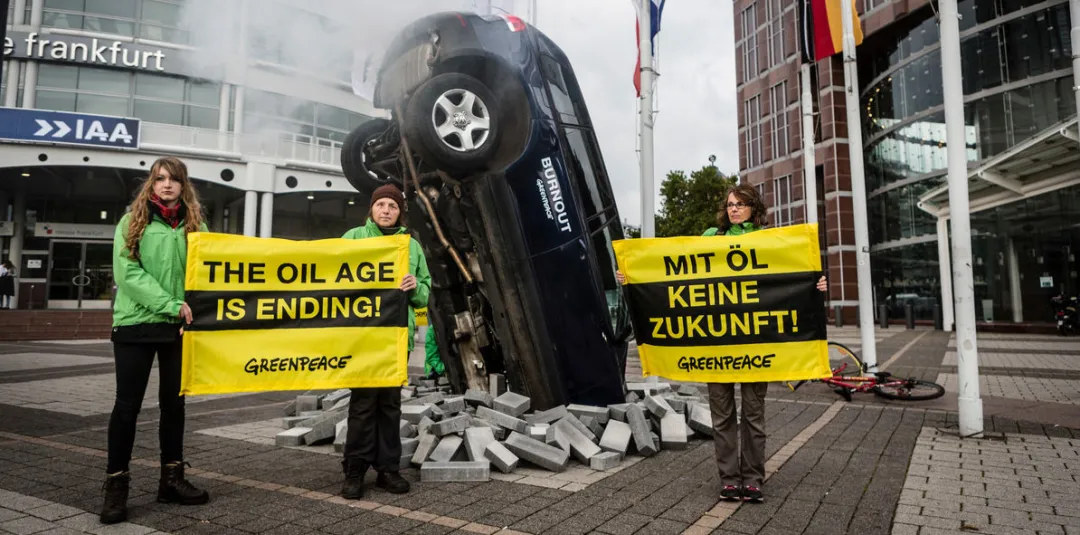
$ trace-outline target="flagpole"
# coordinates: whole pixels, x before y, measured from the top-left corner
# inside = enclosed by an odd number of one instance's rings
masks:
[[[864,170],[861,123],[859,112],[859,100],[857,66],[854,32],[854,13],[852,0],[841,0],[841,17],[843,25],[843,54],[847,129],[856,251],[860,334],[862,343],[861,357],[868,369],[876,369],[877,361],[869,248],[867,204]]]
[[[818,218],[815,141],[814,136],[814,124],[811,82],[811,66],[808,62],[804,61],[801,67],[800,79],[801,83],[801,92],[802,124],[803,128],[802,143],[804,170],[804,188],[805,218],[807,223],[818,223]]]
[[[967,157],[958,12],[956,0],[940,0],[938,4],[940,13],[940,34],[948,177],[949,213],[952,228],[951,255],[959,386],[958,405],[958,421],[960,438],[981,437],[983,432],[983,409],[980,393],[972,263]]]
[[[640,144],[640,180],[642,221],[641,234],[643,238],[655,237],[654,219],[655,215],[653,193],[654,189],[653,180],[654,165],[653,160],[653,61],[651,43],[651,0],[639,0],[638,5],[640,63],[640,80],[641,90],[639,115],[641,123]]]

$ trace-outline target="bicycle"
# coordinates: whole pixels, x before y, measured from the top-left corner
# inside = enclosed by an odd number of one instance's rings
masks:
[[[868,376],[865,365],[852,350],[837,342],[828,342],[829,364],[833,376],[813,381],[834,387],[834,391],[848,401],[852,401],[852,393],[857,392],[861,393],[870,392],[887,399],[906,401],[919,401],[936,399],[944,395],[945,391],[944,387],[935,383],[912,378],[899,378],[886,371],[874,372]],[[808,381],[804,380],[793,385],[788,382],[788,386],[793,392]]]

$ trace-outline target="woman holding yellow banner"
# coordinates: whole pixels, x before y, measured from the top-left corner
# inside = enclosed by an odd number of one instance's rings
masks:
[[[208,493],[191,485],[184,477],[183,446],[184,424],[184,397],[180,396],[183,322],[191,323],[192,311],[184,301],[187,234],[206,230],[198,196],[188,176],[185,164],[176,158],[166,157],[154,162],[128,213],[120,221],[115,230],[113,268],[117,286],[111,338],[114,344],[116,383],[116,398],[108,428],[108,463],[100,521],[107,524],[125,521],[130,478],[129,468],[136,431],[136,424],[156,354],[159,366],[159,385],[161,470],[157,501],[187,505],[205,504],[209,498]]]
[[[358,388],[351,391],[350,404],[343,464],[346,479],[343,485],[342,496],[347,499],[360,499],[363,494],[363,479],[369,467],[374,467],[377,472],[376,486],[396,494],[408,493],[410,485],[399,473],[401,450],[399,421],[401,417],[401,391],[399,387],[383,388]],[[394,234],[406,234],[402,213],[405,202],[402,192],[394,186],[387,184],[376,189],[372,194],[369,215],[366,225],[349,230],[343,239],[361,239]],[[431,279],[424,254],[417,240],[411,238],[409,250],[409,273],[403,277],[400,289],[408,293],[409,301],[408,349],[410,354],[414,347],[415,319],[414,309],[426,307],[430,293]]]
[[[765,412],[764,405],[768,382],[740,383],[742,399],[742,418],[738,427],[735,399],[735,383],[708,383],[709,400],[714,432],[715,451],[722,489],[720,495],[723,500],[759,502],[763,499],[761,487],[765,474]],[[728,190],[725,203],[717,215],[718,226],[706,230],[703,236],[737,236],[763,229],[767,222],[767,210],[756,189],[743,183]],[[823,293],[827,288],[826,277],[822,276],[816,286]],[[625,284],[626,278],[619,270],[616,274],[619,284]]]

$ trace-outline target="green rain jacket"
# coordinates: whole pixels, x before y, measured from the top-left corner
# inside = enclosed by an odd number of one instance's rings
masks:
[[[113,327],[160,323],[180,323],[179,312],[184,301],[187,246],[186,235],[183,223],[174,229],[159,216],[154,215],[144,232],[139,244],[141,260],[132,259],[125,244],[130,218],[128,213],[118,222],[114,236],[113,273],[117,288],[113,317]],[[207,230],[204,224],[202,230]]]
[[[437,342],[435,331],[430,319],[431,315],[429,310],[429,318],[427,332],[425,342],[425,374],[429,375],[434,372],[441,376],[445,373],[445,366],[441,359]]]
[[[423,308],[427,306],[430,293],[431,279],[428,269],[425,256],[419,243],[414,239],[410,238],[409,255],[409,272],[415,276],[418,285],[408,296],[409,303],[408,320],[408,348],[410,352],[414,349],[415,319],[414,308]],[[360,239],[383,236],[385,235],[375,222],[369,218],[365,225],[347,231],[341,238],[345,239]],[[396,234],[407,234],[406,227],[400,227]]]

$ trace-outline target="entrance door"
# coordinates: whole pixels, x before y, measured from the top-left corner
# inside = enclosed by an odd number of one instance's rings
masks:
[[[112,244],[108,242],[94,242],[53,240],[50,244],[50,262],[47,286],[48,307],[66,309],[108,309],[111,305],[111,292],[113,284],[112,267]]]

